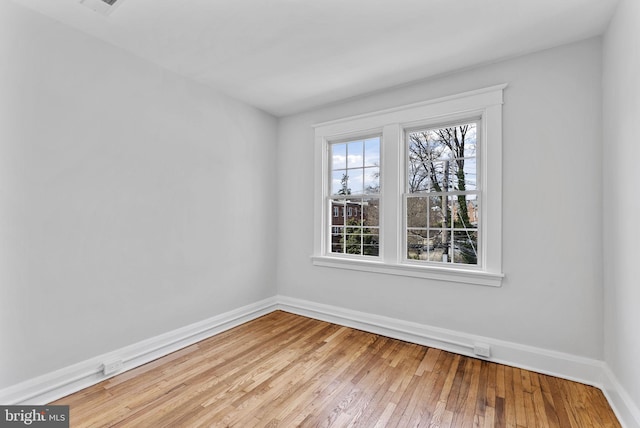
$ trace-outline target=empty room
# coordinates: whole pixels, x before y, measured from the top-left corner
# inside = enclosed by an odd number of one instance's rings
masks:
[[[348,427],[640,427],[640,232],[640,169],[630,164],[640,158],[637,126],[640,116],[640,0],[0,0],[0,426],[113,427]]]

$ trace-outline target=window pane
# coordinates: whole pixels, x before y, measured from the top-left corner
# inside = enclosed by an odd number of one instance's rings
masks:
[[[347,254],[355,254],[359,255],[362,254],[362,229],[358,227],[348,227],[347,232],[345,236],[345,250]]]
[[[449,197],[451,213],[453,220],[453,228],[478,228],[478,210],[477,195],[458,195]]]
[[[451,233],[447,230],[433,230],[429,232],[428,247],[428,260],[434,262],[450,262],[450,239]]]
[[[364,166],[363,150],[364,148],[363,141],[355,141],[347,143],[347,168],[360,168]]]
[[[362,226],[362,199],[351,199],[346,201],[345,206],[345,217],[347,226]]]
[[[453,233],[453,244],[454,257],[453,261],[456,263],[467,264],[477,264],[478,253],[477,252],[477,231],[457,231]]]
[[[364,167],[375,166],[380,167],[380,137],[376,137],[365,140],[364,145]]]
[[[379,199],[375,198],[371,198],[369,199],[364,199],[362,203],[363,219],[363,226],[379,226]]]
[[[377,167],[364,168],[364,194],[374,194],[379,193],[380,189],[380,169]]]
[[[464,126],[467,127],[464,133],[464,136],[459,132],[459,138],[460,140],[464,137],[464,153],[460,153],[455,156],[458,157],[476,157],[477,141],[477,127],[476,123],[470,123]],[[464,129],[464,127],[459,127],[459,129]]]
[[[371,256],[379,256],[379,228],[364,228],[362,237],[363,241],[363,254]]]
[[[428,231],[421,229],[411,229],[407,231],[407,259],[412,260],[426,260],[426,255],[425,248],[428,244]]]
[[[451,188],[454,190],[459,190],[463,191],[468,190],[476,190],[477,183],[476,160],[475,158],[462,158],[451,162],[450,171],[450,178]]]
[[[332,170],[341,169],[346,169],[346,144],[331,144],[331,166]]]
[[[359,168],[357,169],[352,169],[348,170],[348,185],[347,194],[356,194],[360,195],[364,193],[364,169]]]
[[[477,190],[477,163],[476,158],[466,158],[464,168],[464,173],[466,186],[466,190]]]
[[[351,194],[351,190],[349,186],[349,177],[346,170],[332,171],[331,182],[331,195],[347,195]]]
[[[432,227],[440,227],[440,228],[449,226],[448,222],[450,208],[447,202],[447,196],[432,196],[428,198],[429,226]]]
[[[345,201],[341,199],[331,199],[331,225],[333,226],[344,225],[344,215]]]
[[[429,177],[427,173],[427,169],[423,167],[422,162],[418,159],[410,157],[409,159],[408,172],[408,192],[411,193],[423,191],[428,191],[430,184]]]
[[[451,168],[452,162],[449,160],[440,160],[433,163],[431,169],[428,173],[430,178],[430,186],[429,190],[433,192],[444,192],[452,190],[453,186],[451,175]]]
[[[344,227],[332,227],[331,242],[331,252],[336,253],[344,253],[343,245],[344,241]]]
[[[407,227],[412,228],[418,227],[425,228],[428,226],[428,204],[429,198],[423,197],[408,197],[406,210],[407,214]]]

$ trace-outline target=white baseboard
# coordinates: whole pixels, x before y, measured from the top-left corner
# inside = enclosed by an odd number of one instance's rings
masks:
[[[623,427],[628,428],[640,428],[640,408],[633,401],[625,389],[620,383],[608,365],[604,366],[604,384],[602,389],[609,403],[616,414]]]
[[[381,316],[287,297],[279,296],[278,307],[286,311],[402,340],[494,362],[580,382],[600,387],[603,362],[601,361],[490,338]],[[483,343],[491,345],[491,358],[481,358],[473,353],[474,343]]]
[[[123,372],[142,365],[251,320],[274,311],[277,303],[276,298],[272,297],[207,319],[96,357],[0,390],[0,402],[4,405],[22,404],[31,405],[43,405],[100,382]],[[102,368],[104,361],[122,360],[123,364],[122,369],[110,375],[103,375]]]
[[[640,416],[638,409],[612,373],[605,362],[550,350],[444,329],[323,304],[278,295],[278,308],[285,311],[377,334],[473,357],[595,386],[603,391],[623,427],[628,428],[640,428]],[[474,343],[483,343],[491,346],[491,358],[481,358],[473,353]]]
[[[477,358],[473,351],[474,343],[488,344],[491,348],[491,357],[482,359],[592,385],[602,390],[624,428],[640,428],[640,411],[607,365],[602,361],[544,349],[386,317],[284,296],[276,296],[219,315],[120,349],[0,390],[0,401],[3,405],[18,404],[45,404],[144,364],[278,309],[297,314],[402,340]],[[102,363],[116,360],[123,360],[123,368],[117,372],[107,376],[102,374]]]

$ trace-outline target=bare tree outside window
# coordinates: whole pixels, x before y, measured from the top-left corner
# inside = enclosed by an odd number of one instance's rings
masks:
[[[415,131],[408,134],[408,167],[406,208],[407,222],[407,259],[435,262],[469,264],[478,264],[478,235],[479,197],[477,183],[477,167],[476,150],[477,142],[477,123],[466,124]]]

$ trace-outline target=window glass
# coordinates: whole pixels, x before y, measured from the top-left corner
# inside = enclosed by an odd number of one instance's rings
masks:
[[[337,253],[364,256],[379,256],[379,210],[380,200],[377,196],[380,191],[380,136],[335,143],[330,144],[331,162],[331,170],[329,174],[331,178],[331,210],[334,214],[331,220],[331,253]]]
[[[478,264],[479,256],[478,252],[479,202],[476,150],[478,144],[477,137],[477,123],[471,122],[457,125],[416,130],[407,133],[407,194],[405,206],[406,226],[405,240],[407,245],[406,260],[443,263]]]

